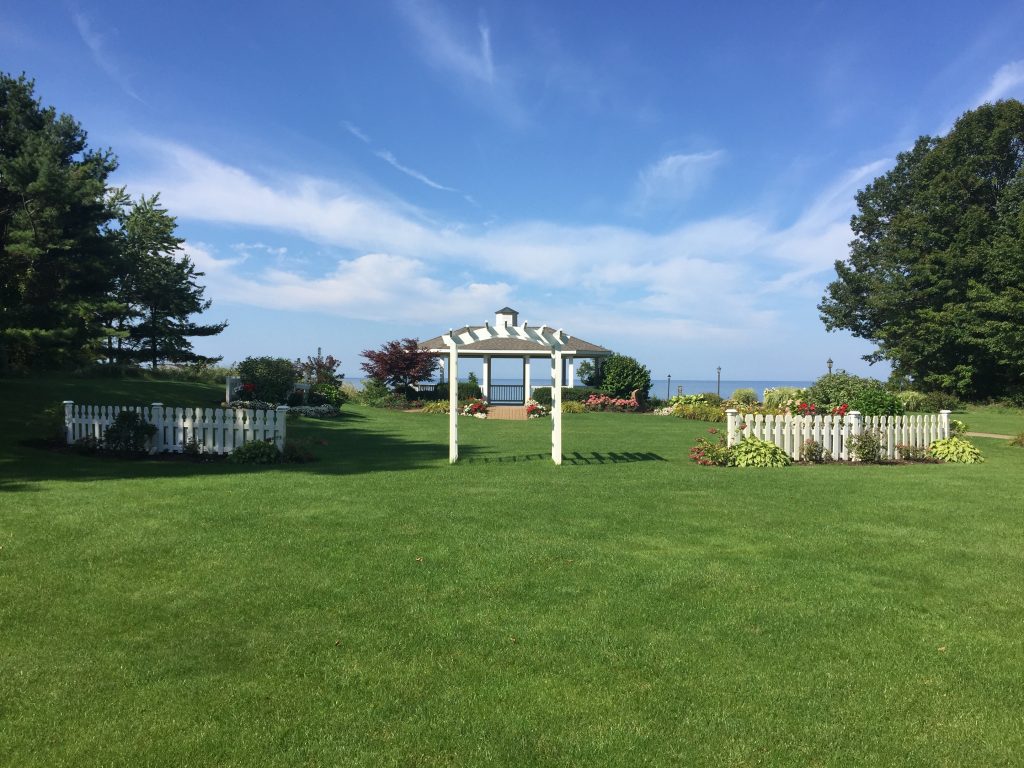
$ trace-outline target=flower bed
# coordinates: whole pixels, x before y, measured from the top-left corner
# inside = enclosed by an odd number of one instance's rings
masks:
[[[482,399],[474,399],[463,406],[461,413],[464,415],[472,416],[478,418],[487,418],[488,406],[487,402]]]
[[[550,410],[535,400],[531,399],[527,401],[525,406],[528,418],[532,419],[544,417],[550,415]]]

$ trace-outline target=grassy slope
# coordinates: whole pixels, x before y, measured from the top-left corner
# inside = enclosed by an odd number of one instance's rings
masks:
[[[959,418],[967,423],[970,431],[1014,436],[1024,431],[1024,410],[999,406],[968,406],[966,412],[954,414],[954,418]]]
[[[545,460],[550,423],[461,421],[464,463],[447,466],[445,418],[354,409],[334,423],[306,422],[294,431],[327,443],[318,464],[258,471],[233,466],[111,461],[56,455],[12,444],[42,427],[7,414],[0,426],[0,743],[11,765],[188,764],[514,765],[722,763],[740,765],[1010,765],[1024,750],[1021,622],[1024,617],[1024,544],[1019,487],[1024,451],[979,439],[990,460],[982,466],[823,467],[760,471],[703,469],[685,461],[687,449],[706,426],[667,418],[598,414],[566,417],[567,464],[558,469]],[[71,382],[72,398],[184,404],[218,400],[217,388],[131,382]],[[68,391],[46,382],[2,382],[0,396],[29,414]]]

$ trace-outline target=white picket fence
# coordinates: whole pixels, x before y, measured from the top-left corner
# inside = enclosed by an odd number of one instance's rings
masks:
[[[166,407],[161,403],[154,403],[149,406],[115,406],[77,405],[72,401],[64,401],[66,442],[70,445],[85,437],[101,438],[121,410],[137,412],[147,422],[156,426],[157,430],[149,445],[150,452],[182,452],[187,444],[194,440],[205,453],[227,454],[247,442],[273,440],[278,449],[284,449],[288,406],[281,406],[274,410]]]
[[[785,414],[781,415],[743,414],[730,408],[727,412],[727,444],[734,445],[746,434],[775,443],[794,459],[801,458],[801,448],[806,441],[813,440],[822,445],[824,452],[835,460],[853,460],[849,447],[849,438],[869,430],[877,431],[881,437],[883,455],[889,459],[901,458],[898,446],[908,446],[926,449],[934,440],[950,437],[950,410],[944,410],[937,414],[923,414],[899,416],[865,416],[854,410],[843,416],[824,415],[804,416]]]

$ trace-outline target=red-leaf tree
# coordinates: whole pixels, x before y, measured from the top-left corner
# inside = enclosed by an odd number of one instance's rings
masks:
[[[367,360],[360,366],[367,375],[396,389],[403,388],[432,377],[439,364],[434,354],[422,351],[418,347],[418,340],[413,338],[385,342],[379,350],[363,350],[360,355]]]

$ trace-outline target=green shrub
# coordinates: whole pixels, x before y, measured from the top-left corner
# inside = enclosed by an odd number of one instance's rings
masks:
[[[966,434],[969,429],[969,427],[967,423],[961,420],[955,419],[950,419],[950,436],[962,436]]]
[[[850,454],[855,460],[867,463],[881,463],[883,453],[884,439],[880,431],[868,429],[858,435],[852,435],[848,441],[848,449]]]
[[[951,437],[934,441],[928,448],[928,455],[936,459],[949,463],[959,463],[972,464],[984,461],[980,450],[970,442],[960,437]]]
[[[745,405],[753,405],[758,403],[758,399],[754,390],[750,388],[741,388],[734,391],[730,399],[734,402]]]
[[[448,414],[450,411],[450,404],[448,401],[436,400],[426,404],[423,408],[423,413],[434,414]]]
[[[900,459],[909,462],[924,462],[929,460],[927,449],[921,446],[901,445],[896,446]]]
[[[561,409],[563,413],[585,413],[587,410],[585,406],[582,402],[575,400],[568,400],[563,401]]]
[[[902,415],[905,411],[904,405],[897,395],[884,389],[880,382],[875,385],[867,385],[851,400],[847,402],[851,410],[858,410],[864,415],[886,415],[893,416]],[[843,403],[834,403],[829,407],[835,407]]]
[[[154,436],[157,430],[156,426],[146,422],[140,414],[134,411],[122,410],[117,415],[109,427],[104,432],[102,442],[104,449],[121,453],[137,454],[146,452],[148,440]]]
[[[629,397],[632,392],[636,389],[638,400],[643,403],[651,386],[651,374],[649,369],[631,357],[618,354],[612,354],[603,361],[602,368],[603,381],[600,388],[602,392],[621,398]]]
[[[807,439],[801,444],[800,455],[802,461],[817,464],[824,463],[831,460],[831,455],[825,451],[824,446],[819,442],[812,439]]]
[[[763,395],[763,405],[770,408],[780,408],[786,404],[789,400],[802,401],[806,401],[807,397],[806,390],[802,388],[789,386],[782,386],[778,387],[765,389]]]
[[[394,392],[384,383],[376,379],[368,378],[363,381],[363,388],[359,395],[359,399],[362,404],[375,408],[398,409],[408,407],[408,400],[400,394]]]
[[[960,411],[964,410],[964,403],[957,397],[951,394],[940,392],[929,392],[923,397],[920,408],[921,411],[931,413],[943,410]]]
[[[703,402],[713,405],[723,404],[724,400],[718,393],[712,392],[706,392],[696,396],[702,398]]]
[[[293,389],[296,381],[296,372],[293,362],[283,358],[263,357],[248,357],[237,365],[239,376],[244,384],[253,384],[254,390],[245,398],[262,400],[277,404],[285,403]]]
[[[896,397],[900,400],[904,408],[905,412],[920,412],[924,410],[924,405],[926,401],[926,394],[913,390],[903,390],[895,393]]]
[[[470,399],[481,399],[483,395],[479,384],[474,381],[459,382],[457,386],[459,400]]]
[[[691,404],[680,404],[673,407],[673,415],[686,419],[714,422],[724,422],[726,419],[722,405],[715,405],[703,402],[698,402]]]
[[[229,455],[228,462],[238,464],[274,464],[282,462],[282,454],[271,439],[264,441],[254,441],[248,442],[237,448]]]
[[[791,465],[791,459],[782,448],[771,442],[760,439],[747,434],[739,443],[732,447],[731,462],[733,466],[742,467],[784,467]]]
[[[311,389],[310,394],[311,396],[310,405],[317,405],[328,404],[340,408],[349,401],[349,393],[339,385],[332,382],[316,383]],[[314,402],[312,398],[317,398],[321,402]]]
[[[1020,432],[1012,440],[1008,441],[1011,446],[1024,447],[1024,432]]]

